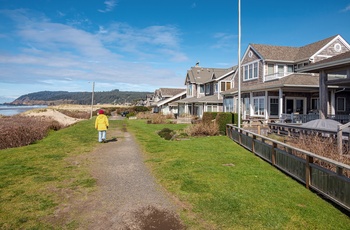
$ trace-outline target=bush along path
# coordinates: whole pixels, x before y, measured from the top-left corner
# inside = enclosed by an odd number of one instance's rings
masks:
[[[135,141],[133,136],[128,133],[125,127],[120,127],[116,128],[116,123],[111,121],[111,126],[107,133],[107,143],[101,143],[84,161],[90,162],[91,173],[97,182],[96,190],[82,198],[71,203],[71,207],[62,207],[62,209],[57,211],[56,215],[71,215],[66,220],[66,225],[80,229],[184,229],[183,225],[176,213],[176,207],[166,194],[162,188],[157,184],[144,163],[143,157],[138,145]],[[109,119],[113,120],[113,116]]]

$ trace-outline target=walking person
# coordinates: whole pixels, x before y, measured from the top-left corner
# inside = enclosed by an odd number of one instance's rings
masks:
[[[106,143],[106,132],[108,128],[109,124],[109,122],[107,116],[105,115],[103,109],[99,110],[98,115],[95,121],[95,127],[98,131],[98,140],[100,143],[102,142]]]

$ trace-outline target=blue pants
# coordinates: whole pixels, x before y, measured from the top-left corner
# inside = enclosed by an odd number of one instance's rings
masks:
[[[104,131],[99,131],[98,134],[98,141],[101,142],[105,140],[106,140],[106,130],[102,130]]]

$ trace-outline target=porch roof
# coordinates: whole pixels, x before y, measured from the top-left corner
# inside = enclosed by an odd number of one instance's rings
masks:
[[[178,103],[182,103],[186,104],[191,103],[223,103],[223,101],[222,99],[218,99],[218,95],[216,94],[214,95],[212,95],[198,98],[190,97],[192,98],[187,98],[177,101]]]
[[[315,63],[313,63],[305,67],[301,68],[298,70],[299,72],[312,73],[317,73],[321,70],[333,69],[337,68],[350,67],[350,51],[343,53],[323,60]]]
[[[280,88],[293,88],[293,90],[300,91],[309,91],[311,87],[313,89],[318,89],[319,87],[319,76],[317,75],[305,74],[299,73],[295,73],[288,76],[274,80],[265,82],[263,83],[246,86],[245,85],[241,86],[241,92],[248,92],[266,90],[276,90]],[[222,93],[222,95],[228,95],[237,93],[237,88],[234,88],[229,90]]]
[[[346,52],[332,57],[310,65],[303,68],[299,69],[300,72],[317,73],[323,71],[328,74],[332,74],[332,72],[343,72],[346,76],[346,78],[340,79],[328,80],[330,79],[326,80],[326,85],[327,83],[328,87],[335,86],[350,87],[350,51]]]

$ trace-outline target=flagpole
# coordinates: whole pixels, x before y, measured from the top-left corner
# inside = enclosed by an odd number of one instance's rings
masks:
[[[241,128],[241,2],[242,1],[238,0],[238,128]]]

